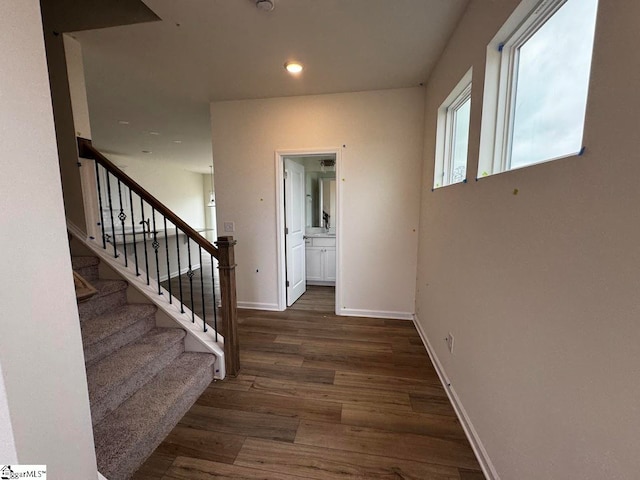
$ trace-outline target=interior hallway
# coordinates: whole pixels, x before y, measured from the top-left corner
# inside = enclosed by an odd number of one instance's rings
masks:
[[[326,311],[300,310],[304,302],[284,312],[239,310],[239,329],[242,369],[238,378],[214,382],[136,474],[135,479],[193,480],[210,478],[283,479],[310,479],[383,478],[480,480],[484,477],[414,326],[408,321],[336,316]]]

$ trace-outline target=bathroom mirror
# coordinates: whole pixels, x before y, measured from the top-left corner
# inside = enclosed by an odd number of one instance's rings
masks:
[[[319,214],[321,219],[321,226],[326,229],[328,229],[335,226],[335,220],[336,216],[335,214],[336,192],[336,181],[335,176],[332,178],[319,178],[320,186],[319,184],[320,200],[319,202],[320,206]]]
[[[315,227],[334,228],[336,216],[336,177],[335,172],[310,171],[312,172],[306,172],[306,196],[307,200],[306,211],[306,227]]]

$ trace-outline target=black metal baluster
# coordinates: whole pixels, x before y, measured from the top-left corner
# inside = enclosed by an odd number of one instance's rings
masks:
[[[118,217],[121,223],[122,232],[123,238],[123,245],[125,260],[125,267],[128,267],[128,259],[126,241],[125,225],[125,221],[127,217],[124,212],[122,200],[122,195],[121,182],[118,178],[118,190],[120,210]]]
[[[114,257],[118,259],[117,248],[117,244],[115,232],[115,228],[113,216],[113,211],[111,191],[110,184],[109,173],[107,170],[106,179],[107,187],[108,201],[111,221],[113,246],[114,250]]]
[[[159,262],[158,250],[160,245],[157,239],[157,234],[155,214],[155,209],[156,208],[152,207],[153,231],[154,242],[153,240],[152,245],[155,252],[156,271],[157,275],[156,279],[158,286],[158,295],[162,295],[161,287],[160,283]]]
[[[190,251],[190,238],[187,237],[187,246],[189,269],[186,275],[189,277],[190,287],[191,311],[192,319],[192,323],[195,323],[194,303],[193,292],[193,279],[194,273],[192,269]]]
[[[147,235],[145,229],[145,225],[149,226],[145,223],[144,216],[144,203],[142,197],[140,198],[141,208],[141,212],[142,220],[140,223],[143,227],[143,238],[144,244],[145,262],[146,280],[148,286],[150,283],[149,271],[148,262],[147,239]]]
[[[199,244],[198,248],[199,248],[200,273],[201,292],[202,308],[203,331],[205,332],[207,331],[206,318],[205,297],[204,294],[204,281],[203,277],[204,273],[204,269],[202,261],[202,248]]]
[[[180,260],[180,250],[179,231],[177,226],[175,227],[176,235],[177,258],[178,268],[178,273],[179,287],[181,307],[181,313],[184,313],[183,291],[182,284],[182,276]]]
[[[167,221],[166,216],[163,216],[164,223],[165,245],[166,258],[167,268],[167,278],[169,295],[169,303],[172,304],[172,295],[171,280],[170,269],[169,250],[168,243],[169,243],[167,227]]]
[[[101,192],[100,178],[98,161],[94,161],[96,173],[96,177],[98,197],[99,202],[100,216],[100,224],[102,235],[103,248],[106,249],[106,240],[104,224],[103,213],[103,208]]]
[[[137,248],[136,241],[136,228],[134,216],[133,204],[132,191],[130,187],[129,189],[130,208],[131,218],[132,231],[133,241],[133,247],[135,262],[136,272],[136,276],[140,276],[138,262]]]
[[[215,285],[214,262],[214,258],[211,254],[211,272],[212,282],[213,304],[214,325],[215,333],[215,340],[217,343],[218,339],[217,316],[217,304],[215,290]]]

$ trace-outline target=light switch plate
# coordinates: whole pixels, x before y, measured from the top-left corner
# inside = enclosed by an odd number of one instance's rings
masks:
[[[231,233],[235,231],[235,226],[234,222],[224,222],[223,226],[225,234],[226,233]]]

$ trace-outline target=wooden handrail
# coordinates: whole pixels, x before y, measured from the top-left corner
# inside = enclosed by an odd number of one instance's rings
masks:
[[[95,160],[139,196],[152,207],[159,212],[211,255],[218,260],[220,260],[220,251],[211,243],[172,211],[136,182],[127,175],[101,153],[92,146],[91,140],[77,137],[79,156],[82,158]]]

